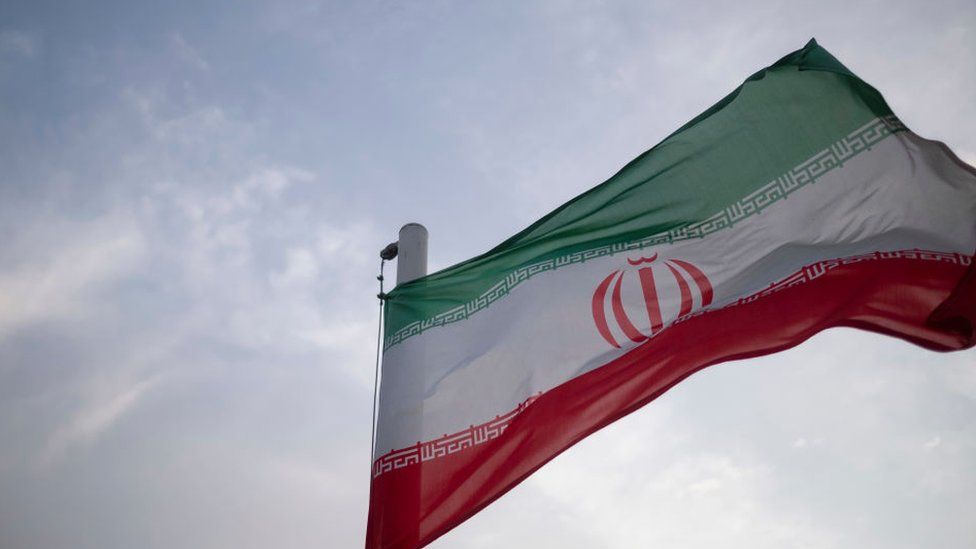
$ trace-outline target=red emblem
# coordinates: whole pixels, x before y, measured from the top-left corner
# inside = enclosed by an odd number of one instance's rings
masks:
[[[608,321],[608,316],[612,316],[619,332],[635,343],[642,342],[663,329],[665,315],[680,317],[693,311],[696,300],[701,308],[708,306],[713,300],[713,288],[705,274],[697,267],[686,261],[675,259],[669,259],[653,266],[659,255],[654,256],[627,260],[629,267],[615,271],[605,278],[597,287],[592,297],[592,312],[594,321],[601,336],[614,347],[620,347]],[[635,269],[650,326],[650,334],[645,334],[636,328],[625,310],[622,295],[625,285],[624,281]],[[659,293],[659,284],[675,290],[680,297],[680,305],[662,313],[662,300]],[[693,296],[692,286],[697,289],[698,296]],[[609,314],[607,296],[610,291]]]

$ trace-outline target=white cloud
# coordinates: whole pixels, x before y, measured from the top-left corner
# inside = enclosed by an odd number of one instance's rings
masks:
[[[147,391],[159,382],[160,377],[153,377],[116,387],[105,387],[100,384],[92,387],[84,397],[85,404],[71,418],[68,423],[52,434],[37,464],[42,468],[47,468],[57,463],[72,446],[94,442],[97,437],[109,429],[137,404]]]
[[[211,68],[209,64],[199,52],[199,51],[190,44],[181,33],[178,32],[171,35],[170,42],[177,57],[196,69],[203,71],[207,71]]]
[[[824,438],[820,437],[809,439],[805,437],[799,437],[792,442],[792,447],[796,449],[800,449],[813,448],[817,447],[822,446],[824,442]]]
[[[55,319],[78,318],[92,313],[92,308],[100,306],[96,293],[103,285],[132,271],[146,252],[146,244],[133,219],[126,214],[108,214],[89,223],[64,222],[45,220],[30,227],[31,231],[23,233],[19,246],[29,248],[36,245],[38,249],[15,265],[0,268],[0,341],[13,331],[30,324]]]
[[[33,35],[24,31],[14,30],[0,30],[0,53],[10,53],[29,58],[34,56],[38,52],[40,47],[39,40]]]

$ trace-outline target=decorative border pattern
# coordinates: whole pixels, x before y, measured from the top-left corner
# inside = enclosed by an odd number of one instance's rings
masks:
[[[508,427],[515,417],[521,413],[543,393],[539,392],[523,402],[514,410],[479,425],[472,425],[467,429],[451,434],[445,434],[440,438],[426,442],[419,442],[412,446],[398,450],[393,450],[374,461],[371,477],[375,478],[386,472],[453,454],[463,450],[499,437]]]
[[[515,409],[480,425],[473,425],[466,429],[428,442],[421,442],[401,450],[392,450],[374,461],[371,474],[374,479],[387,472],[456,453],[499,437],[517,416],[543,394],[539,392],[526,400]],[[703,309],[680,317],[670,323],[668,327],[714,311],[748,304],[782,291],[814,280],[841,266],[870,261],[896,259],[908,259],[926,261],[946,262],[962,266],[969,266],[973,264],[974,257],[961,254],[914,249],[888,252],[877,252],[821,261],[804,267],[798,271],[778,281],[771,283],[767,288],[736,300],[721,307]],[[655,337],[667,329],[657,332]]]
[[[513,271],[475,299],[427,319],[410,323],[384,339],[384,351],[405,340],[430,329],[463,320],[486,308],[509,293],[518,285],[539,273],[601,257],[610,256],[623,252],[704,237],[723,229],[729,228],[745,218],[758,214],[773,204],[782,200],[803,187],[812,184],[821,177],[891,135],[907,129],[893,114],[870,121],[807,160],[709,218],[635,241],[611,244],[554,258],[524,266]]]

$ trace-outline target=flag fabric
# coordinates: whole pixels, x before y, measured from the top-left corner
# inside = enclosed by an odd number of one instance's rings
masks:
[[[795,346],[825,328],[847,326],[892,335],[933,350],[955,350],[973,346],[976,317],[976,172],[940,143],[915,136],[891,111],[882,96],[811,39],[808,45],[749,77],[739,88],[598,186],[562,206],[484,255],[398,287],[388,295],[366,547],[373,548],[424,546],[483,508],[575,442],[646,404],[698,370],[719,362],[767,354]]]

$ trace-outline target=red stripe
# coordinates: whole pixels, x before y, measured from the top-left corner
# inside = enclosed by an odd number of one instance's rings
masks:
[[[624,275],[622,273],[615,283],[611,298],[613,312],[617,322],[628,338],[638,343],[643,341],[648,338],[638,331],[628,318],[621,301],[621,286]]]
[[[966,267],[947,262],[892,259],[841,265],[809,281],[743,304],[715,310],[674,325],[616,360],[547,391],[514,418],[501,436],[450,455],[383,473],[372,481],[366,548],[415,548],[429,543],[498,498],[555,456],[595,431],[645,405],[694,372],[720,362],[763,355],[793,347],[822,330],[842,325],[892,335],[934,350],[955,350],[974,344],[976,274],[966,274]],[[938,307],[938,323],[929,324],[925,321]]]
[[[671,262],[685,269],[692,277],[702,294],[702,307],[706,307],[711,304],[713,297],[713,289],[710,282],[705,274],[699,269],[688,262],[672,258]]]
[[[690,313],[692,309],[692,297],[689,286],[683,275],[676,269],[672,265],[668,263],[667,266],[674,276],[678,283],[681,297],[681,303],[679,317]]]
[[[610,284],[617,271],[608,276],[602,281],[593,295],[592,304],[592,314],[597,327],[598,331],[603,338],[614,347],[620,347],[613,336],[610,330],[606,319],[605,310],[605,297]]]
[[[663,327],[663,323],[653,272],[651,268],[643,268],[638,271],[640,276],[641,284],[651,326],[651,334],[653,335]]]

